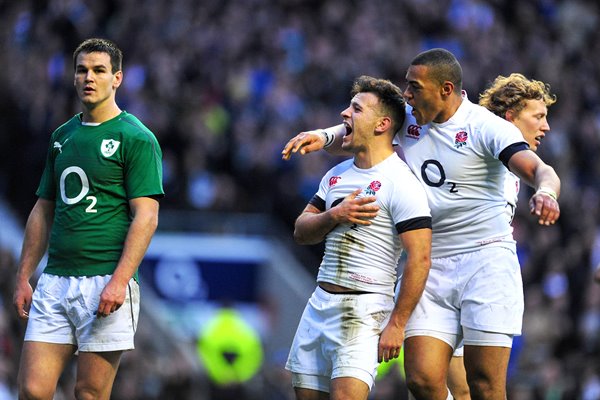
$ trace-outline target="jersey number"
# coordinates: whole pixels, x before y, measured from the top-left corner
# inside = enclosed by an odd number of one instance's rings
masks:
[[[439,161],[430,159],[424,161],[421,167],[421,175],[423,182],[432,187],[440,187],[446,183],[446,175],[443,167]],[[439,173],[439,178],[436,180],[431,180],[427,173],[427,169],[431,166],[437,168]],[[450,186],[449,192],[453,193],[458,193],[457,183],[453,182],[447,182]]]
[[[60,192],[62,201],[68,205],[76,204],[84,198],[87,200],[91,201],[90,205],[84,210],[88,213],[96,213],[97,209],[94,208],[97,202],[97,198],[94,196],[89,196],[85,197],[89,191],[89,181],[84,171],[80,167],[72,166],[65,169],[60,176]],[[81,182],[81,192],[74,197],[68,197],[66,193],[65,183],[67,176],[72,173],[75,173],[79,178]]]

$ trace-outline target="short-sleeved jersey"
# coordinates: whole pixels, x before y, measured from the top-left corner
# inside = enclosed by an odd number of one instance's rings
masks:
[[[132,115],[122,111],[120,115],[97,126],[82,125],[81,114],[75,116],[52,133],[45,168],[37,192],[38,196],[55,202],[55,212],[50,238],[48,260],[45,272],[65,276],[90,276],[112,274],[122,253],[125,238],[132,220],[128,200],[140,197],[162,197],[164,193],[162,185],[162,153],[154,134]]]
[[[358,188],[363,189],[358,197],[375,196],[380,210],[371,225],[365,226],[354,224],[339,224],[326,236],[325,253],[318,272],[317,281],[328,282],[356,290],[380,293],[393,296],[393,290],[396,279],[396,266],[402,250],[399,234],[414,229],[431,228],[431,216],[424,189],[405,163],[394,152],[391,156],[369,169],[360,169],[353,163],[353,159],[347,160],[334,167],[325,174],[311,203],[321,210],[328,210],[336,205]]]
[[[513,124],[495,115],[483,107],[472,103],[464,95],[462,103],[454,115],[444,123],[433,122],[419,127],[411,113],[412,107],[407,107],[407,118],[397,137],[404,152],[407,163],[421,181],[427,193],[433,220],[432,257],[445,257],[476,250],[484,245],[515,247],[511,226],[506,216],[505,177],[507,168],[500,159],[509,159],[512,152],[528,149],[521,133]]]

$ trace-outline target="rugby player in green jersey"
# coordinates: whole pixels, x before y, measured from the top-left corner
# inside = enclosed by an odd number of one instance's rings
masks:
[[[164,195],[162,184],[162,153],[154,134],[135,117],[120,109],[116,102],[116,91],[123,81],[122,52],[109,40],[93,38],[83,41],[74,52],[74,85],[83,110],[54,131],[50,139],[45,168],[37,192],[38,199],[28,218],[18,271],[13,302],[19,317],[28,320],[20,363],[18,383],[20,399],[52,399],[60,376],[76,351],[78,355],[75,395],[76,399],[109,399],[122,353],[134,348],[134,334],[137,326],[140,302],[137,270],[157,226],[159,206],[158,199]],[[30,281],[47,248],[48,262],[33,291]]]

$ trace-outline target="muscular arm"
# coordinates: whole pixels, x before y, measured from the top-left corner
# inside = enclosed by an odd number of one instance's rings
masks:
[[[149,197],[139,197],[129,201],[130,207],[133,217],[125,241],[122,254],[111,279],[101,293],[100,300],[97,312],[97,316],[106,316],[117,309],[124,303],[126,294],[126,287],[137,269],[143,258],[158,224],[158,218],[159,204],[157,200]]]
[[[558,201],[549,194],[544,189],[552,191],[558,196],[560,195],[560,180],[553,168],[545,163],[532,151],[519,151],[510,158],[508,165],[511,171],[524,181],[528,185],[536,189],[536,193],[529,200],[530,212],[538,217],[538,223],[546,225],[554,224],[559,217],[560,213]]]
[[[282,158],[286,160],[290,159],[292,154],[299,152],[302,155],[323,149],[325,144],[325,137],[321,132],[321,130],[314,130],[312,131],[302,132],[290,139],[282,151]],[[350,155],[341,149],[342,138],[345,134],[346,130],[343,124],[341,124],[325,129],[335,135],[335,139],[332,144],[325,149],[331,154],[336,155]]]
[[[431,229],[418,229],[400,233],[400,238],[407,253],[407,260],[400,284],[400,288],[396,302],[388,323],[381,333],[378,352],[378,361],[387,361],[393,358],[397,358],[403,343],[405,326],[411,314],[419,301],[424,290],[431,265]]]
[[[376,216],[379,207],[373,203],[377,197],[371,196],[356,198],[362,189],[357,189],[339,204],[326,211],[322,211],[311,204],[307,205],[295,223],[294,238],[297,243],[307,245],[320,243],[331,230],[341,223],[346,223],[362,225],[371,225],[370,220]]]
[[[28,317],[29,308],[31,304],[32,288],[29,281],[45,253],[47,249],[51,228],[53,223],[55,202],[45,199],[39,198],[31,211],[26,224],[25,233],[16,279],[15,291],[13,297],[13,304],[19,317],[25,319]]]

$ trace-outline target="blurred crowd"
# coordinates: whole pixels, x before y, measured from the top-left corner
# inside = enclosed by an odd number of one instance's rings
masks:
[[[561,219],[555,227],[540,227],[528,213],[527,200],[531,192],[525,187],[514,223],[525,285],[526,307],[523,336],[516,341],[509,372],[509,399],[600,399],[600,287],[592,281],[592,271],[600,261],[600,79],[600,4],[595,0],[376,0],[361,2],[353,0],[164,0],[93,1],[79,0],[18,1],[0,0],[0,58],[3,68],[0,78],[0,149],[0,192],[24,220],[33,203],[51,132],[79,110],[72,84],[72,51],[83,38],[98,36],[113,39],[124,51],[124,84],[116,94],[120,107],[138,116],[158,137],[164,153],[165,198],[161,208],[231,212],[257,212],[275,215],[289,226],[315,191],[321,175],[337,160],[319,153],[282,162],[280,152],[287,140],[300,131],[337,124],[349,98],[349,90],[354,76],[365,74],[391,79],[402,87],[406,68],[413,56],[426,48],[443,47],[453,51],[463,66],[465,87],[472,101],[499,74],[518,72],[550,84],[559,101],[548,110],[551,129],[538,153],[562,178]],[[14,259],[0,256],[3,306],[0,311],[0,377],[7,391],[14,390],[15,366],[22,328],[11,315],[10,300]],[[379,398],[398,397],[401,381],[381,385]],[[121,369],[140,368],[149,362],[125,363]],[[133,394],[131,387],[126,399],[151,398]]]

